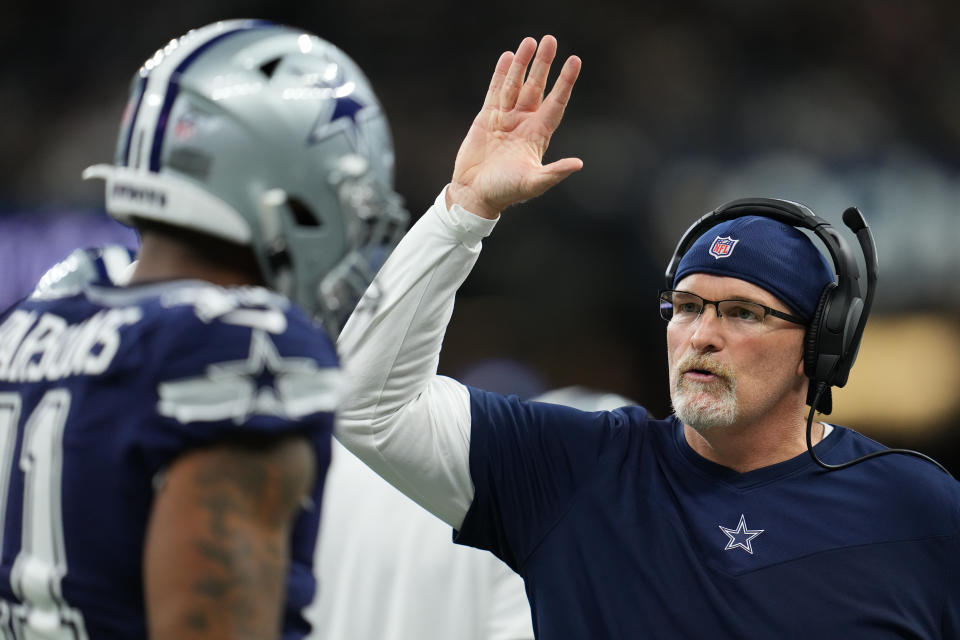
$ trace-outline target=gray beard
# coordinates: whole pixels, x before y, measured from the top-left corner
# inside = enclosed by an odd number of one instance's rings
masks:
[[[736,380],[732,378],[725,378],[706,384],[690,381],[680,376],[671,390],[671,401],[675,414],[686,425],[698,431],[704,431],[731,426],[736,421],[738,414],[736,391]],[[703,391],[711,391],[711,397],[703,397]]]

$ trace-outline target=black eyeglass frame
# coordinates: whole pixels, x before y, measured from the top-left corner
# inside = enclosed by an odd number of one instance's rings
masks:
[[[719,309],[719,304],[725,302],[735,302],[748,303],[754,305],[763,309],[765,313],[788,321],[799,325],[806,326],[807,322],[797,316],[775,309],[751,300],[740,299],[708,300],[692,292],[672,289],[659,289],[658,299],[661,303],[666,302],[673,306],[672,294],[682,294],[692,296],[701,300],[703,304],[697,316],[698,317],[702,314],[707,305],[714,305],[716,313],[718,317],[723,317]],[[660,317],[669,322],[674,317],[668,318],[663,318],[662,303],[661,308]],[[664,294],[671,294],[671,299],[664,299]]]

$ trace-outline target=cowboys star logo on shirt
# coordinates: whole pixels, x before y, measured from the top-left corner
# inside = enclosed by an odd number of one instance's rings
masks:
[[[727,537],[728,541],[723,550],[727,551],[739,548],[753,555],[752,541],[765,531],[762,529],[749,529],[746,524],[745,519],[745,515],[741,514],[737,528],[733,529],[720,525],[719,527]]]

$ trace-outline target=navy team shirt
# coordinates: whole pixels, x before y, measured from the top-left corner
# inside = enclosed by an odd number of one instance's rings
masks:
[[[778,464],[741,474],[702,458],[687,445],[679,419],[655,420],[640,406],[592,414],[471,389],[470,470],[477,494],[455,540],[492,551],[524,577],[538,637],[542,640],[576,639],[836,638],[881,640],[887,638],[960,639],[960,484],[927,462],[901,455],[889,455],[836,472],[824,471],[805,454]],[[839,463],[883,447],[851,430],[838,426],[815,449],[827,463]]]
[[[311,569],[323,480],[329,461],[333,410],[337,397],[337,360],[333,343],[286,299],[261,288],[221,288],[194,280],[123,288],[95,286],[26,299],[0,316],[0,549],[0,638],[146,638],[142,566],[144,536],[158,478],[174,459],[190,449],[240,436],[276,437],[299,433],[313,442],[319,479],[293,530],[291,570],[288,577],[283,639],[301,638],[310,629],[300,611],[311,602],[315,587]]]

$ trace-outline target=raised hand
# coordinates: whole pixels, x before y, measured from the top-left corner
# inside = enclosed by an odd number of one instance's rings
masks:
[[[498,60],[485,100],[458,152],[451,183],[447,191],[447,205],[459,204],[472,213],[492,219],[508,206],[541,194],[584,166],[580,158],[565,158],[543,166],[542,159],[554,132],[559,125],[581,67],[581,60],[573,55],[566,60],[550,93],[544,99],[547,77],[557,49],[556,38],[545,34],[538,47],[535,39],[528,37],[521,42],[516,53],[504,52]],[[524,76],[529,65],[531,69],[524,82]]]

